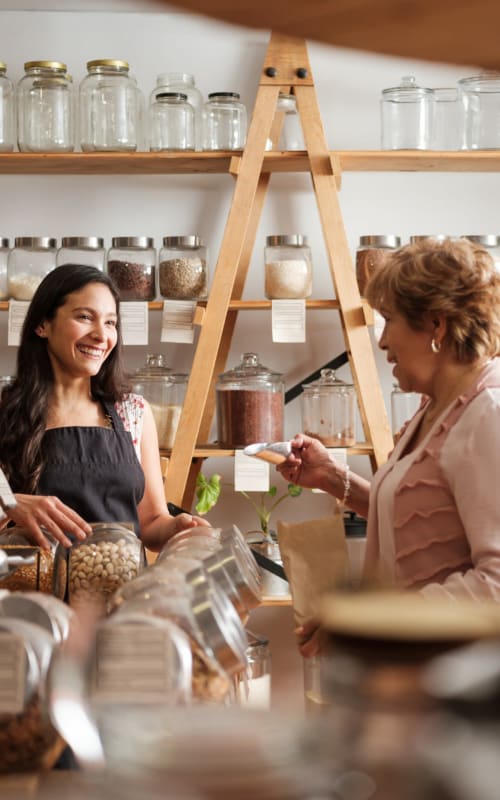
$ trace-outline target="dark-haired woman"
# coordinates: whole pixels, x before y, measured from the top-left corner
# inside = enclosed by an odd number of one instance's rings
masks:
[[[132,522],[147,549],[158,551],[167,539],[180,530],[207,523],[186,513],[173,518],[167,510],[160,466],[157,434],[151,409],[143,397],[129,393],[123,367],[118,294],[109,276],[92,267],[67,264],[53,270],[41,282],[29,306],[22,330],[15,382],[3,391],[0,403],[0,463],[16,495],[18,506],[9,513],[10,520],[28,528],[33,542],[48,547],[43,528],[68,547],[69,537],[85,538],[91,530],[88,523],[96,521]]]

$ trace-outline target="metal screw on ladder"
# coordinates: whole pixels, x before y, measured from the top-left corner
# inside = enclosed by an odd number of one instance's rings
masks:
[[[267,67],[265,71],[266,76],[271,77],[276,77],[276,76],[278,72],[276,68],[271,66],[269,67]]]
[[[299,67],[296,71],[296,73],[297,77],[302,79],[306,78],[308,73],[306,68],[303,67]]]

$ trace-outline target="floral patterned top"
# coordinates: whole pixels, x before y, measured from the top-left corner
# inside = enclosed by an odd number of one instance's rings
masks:
[[[132,440],[139,462],[141,461],[141,441],[143,425],[144,411],[144,398],[140,395],[131,393],[124,396],[123,399],[115,404],[115,408],[123,423],[125,430],[131,434]]]

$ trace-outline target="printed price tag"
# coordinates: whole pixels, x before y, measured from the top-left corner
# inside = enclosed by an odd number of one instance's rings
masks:
[[[8,632],[0,632],[0,714],[17,714],[22,712],[25,701],[27,664],[26,653],[22,637]]]
[[[168,300],[163,303],[163,307],[161,337],[161,342],[174,342],[191,344],[194,340],[194,318],[197,305],[196,301],[176,301]]]
[[[22,327],[29,305],[29,301],[20,301],[10,300],[9,303],[8,328],[8,346],[19,346]]]
[[[148,303],[140,301],[136,302],[127,301],[120,304],[120,313],[122,324],[122,336],[124,345],[148,345],[148,328],[149,316]]]
[[[306,316],[306,306],[304,298],[296,300],[272,300],[272,340],[279,343],[292,342],[306,342],[306,332],[305,328]]]
[[[15,497],[4,473],[0,468],[0,503],[4,509],[13,508],[18,504]]]
[[[236,450],[234,462],[234,486],[236,491],[268,491],[270,486],[270,476],[269,463],[256,459],[251,456],[246,456],[242,450]]]

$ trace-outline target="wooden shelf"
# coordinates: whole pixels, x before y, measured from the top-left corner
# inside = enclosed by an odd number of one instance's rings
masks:
[[[33,175],[121,175],[204,174],[237,174],[242,151],[213,152],[109,153],[0,153],[0,174]],[[326,172],[332,172],[332,163],[338,163],[341,171],[350,172],[366,171],[455,172],[500,172],[500,150],[446,152],[413,150],[399,151],[342,151],[330,151],[330,162],[326,167]],[[264,155],[263,172],[310,172],[310,160],[305,150],[304,151],[268,152]]]
[[[215,457],[219,458],[234,457],[235,453],[235,449],[229,449],[219,448],[217,444],[198,445],[193,452],[193,458],[203,458]],[[357,442],[356,444],[346,449],[350,455],[373,455],[373,447],[367,442]],[[169,459],[171,455],[171,450],[160,450],[160,455]]]

